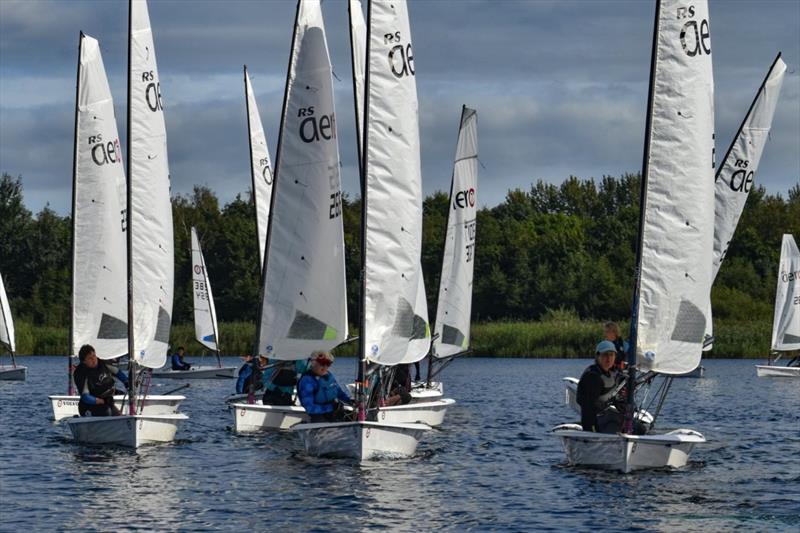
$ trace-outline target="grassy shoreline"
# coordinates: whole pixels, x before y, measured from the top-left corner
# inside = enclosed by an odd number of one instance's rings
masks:
[[[484,357],[561,358],[588,358],[601,337],[602,321],[555,316],[541,321],[531,322],[498,321],[472,324],[472,355]],[[771,332],[771,321],[767,319],[759,321],[718,320],[714,323],[716,342],[713,350],[704,354],[704,358],[731,358],[766,359],[769,352]],[[35,326],[20,320],[16,326],[18,355],[43,354],[64,354],[68,350],[68,328]],[[256,324],[245,322],[228,322],[220,324],[221,349],[224,354],[240,354],[252,352]],[[185,345],[188,353],[200,355],[204,351],[194,339],[194,324],[173,325],[171,332],[171,342],[172,346]],[[354,343],[335,350],[338,355],[355,355],[358,346]],[[624,333],[628,330],[628,324],[623,322],[619,325]]]

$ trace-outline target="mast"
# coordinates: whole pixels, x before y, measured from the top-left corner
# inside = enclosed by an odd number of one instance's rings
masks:
[[[629,351],[627,355],[628,369],[629,373],[627,387],[627,404],[623,426],[623,433],[633,433],[633,419],[635,411],[636,357],[638,315],[639,309],[639,294],[640,288],[643,245],[643,237],[645,221],[647,181],[649,168],[648,162],[652,129],[652,119],[657,57],[661,1],[657,0],[656,4],[651,55],[649,87],[643,156],[640,186],[640,204],[639,237],[636,256],[636,263],[629,342]]]
[[[76,70],[76,88],[75,111],[73,141],[74,139],[73,152],[72,195],[72,216],[71,224],[72,228],[70,245],[72,253],[72,267],[70,270],[70,284],[71,288],[70,305],[71,310],[70,315],[69,346],[67,356],[67,361],[68,395],[73,395],[75,392],[71,375],[72,371],[72,365],[71,356],[75,353],[74,344],[74,297],[76,289],[75,284],[75,264],[76,256],[75,243],[76,221],[77,183],[78,149],[78,141],[77,137],[78,131],[79,100],[81,65],[81,57],[84,37],[84,33],[80,30],[77,67]]]
[[[249,90],[247,65],[243,65],[243,76],[245,92],[246,113],[248,133],[248,145],[250,160],[251,177],[253,200],[254,212],[256,223],[256,229],[257,251],[260,257],[261,243],[261,232],[259,226],[259,222],[256,193],[256,177],[254,165],[252,143],[252,130],[250,121]],[[260,267],[260,273],[263,278],[263,272],[264,264],[262,263]]]
[[[363,119],[360,168],[362,205],[361,214],[361,293],[359,311],[360,326],[359,331],[359,351],[356,384],[356,401],[359,421],[366,421],[366,409],[364,383],[366,371],[366,268],[366,229],[368,200],[367,193],[368,136],[369,104],[370,61],[372,11],[372,0],[368,3],[366,27],[365,70],[363,104]]]
[[[266,271],[269,260],[269,252],[271,236],[272,232],[274,207],[277,190],[281,158],[281,151],[283,139],[288,100],[289,78],[291,74],[292,62],[294,56],[297,34],[298,20],[300,9],[300,4],[302,0],[298,0],[297,3],[290,52],[287,67],[286,83],[285,88],[282,108],[278,141],[276,149],[275,170],[273,176],[273,188],[270,200],[270,205],[269,220],[264,252],[264,260],[261,270],[261,292],[259,309],[257,321],[257,329],[253,354],[257,357],[260,353],[259,339],[264,310],[264,302],[266,295]]]
[[[126,154],[126,167],[128,171],[127,180],[126,223],[127,239],[127,284],[128,306],[128,340],[129,372],[128,385],[129,415],[136,415],[136,366],[134,354],[133,278],[132,261],[132,221],[132,183],[133,175],[131,163],[131,150],[132,146],[131,137],[131,116],[132,82],[131,70],[132,66],[132,22],[133,0],[129,0],[128,33],[128,72],[126,136],[128,147]]]

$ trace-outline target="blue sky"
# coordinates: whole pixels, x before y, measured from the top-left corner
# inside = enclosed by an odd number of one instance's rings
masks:
[[[502,201],[509,188],[527,188],[538,179],[559,183],[571,174],[584,178],[638,171],[641,163],[654,2],[644,0],[482,1],[413,0],[409,2],[420,107],[424,191],[448,190],[461,104],[478,109],[481,169],[480,204],[492,206]],[[241,65],[249,66],[273,158],[295,7],[294,0],[150,0],[150,10],[165,106],[173,194],[189,194],[195,184],[209,186],[225,202],[249,188],[250,178]],[[35,212],[47,204],[62,214],[70,209],[76,57],[79,30],[100,40],[124,144],[125,123],[127,2],[119,0],[0,0],[0,171],[22,176],[26,203]],[[772,193],[784,193],[800,180],[800,2],[793,0],[710,0],[711,30],[715,78],[717,153],[724,153],[776,53],[781,50],[788,69],[771,134],[756,179]],[[343,185],[352,198],[358,194],[346,1],[325,0],[323,6],[334,69]]]

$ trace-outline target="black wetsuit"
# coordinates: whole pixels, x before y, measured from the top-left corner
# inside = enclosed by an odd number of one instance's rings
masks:
[[[617,384],[618,370],[612,369],[608,372],[604,372],[596,363],[586,369],[579,380],[577,391],[577,402],[581,407],[581,424],[584,431],[589,431],[609,433],[615,433],[618,429],[620,418],[618,412],[611,410],[611,393]]]
[[[89,412],[94,416],[109,416],[118,413],[113,403],[113,398],[115,391],[115,375],[119,371],[100,360],[95,368],[89,368],[82,364],[78,365],[74,371],[73,376],[80,398],[78,407],[81,417]],[[98,397],[105,402],[101,405],[94,403]]]

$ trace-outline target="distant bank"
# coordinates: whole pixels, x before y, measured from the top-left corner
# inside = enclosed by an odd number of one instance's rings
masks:
[[[536,322],[521,322],[503,321],[476,323],[472,325],[472,355],[486,357],[588,358],[602,334],[602,320],[556,319]],[[747,321],[735,320],[719,320],[714,323],[715,342],[713,350],[704,354],[704,358],[742,358],[765,359],[769,351],[771,331],[771,316],[758,320]],[[69,334],[67,328],[39,327],[20,321],[17,325],[18,354],[64,354],[67,350]],[[220,346],[223,354],[243,354],[252,352],[256,325],[246,322],[222,322],[220,326]],[[189,354],[200,354],[203,350],[194,340],[194,324],[181,324],[172,326],[171,340],[172,346],[185,345]],[[338,355],[355,355],[357,342],[336,350]],[[627,336],[628,324],[623,322],[621,326],[623,334]]]

